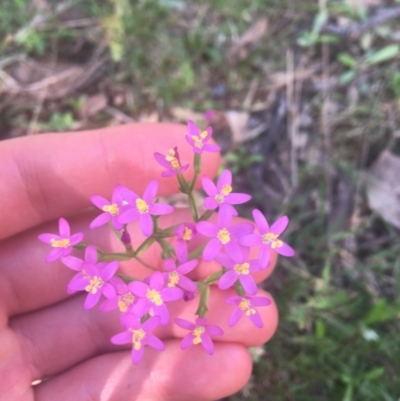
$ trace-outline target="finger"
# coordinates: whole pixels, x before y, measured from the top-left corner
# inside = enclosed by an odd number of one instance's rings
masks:
[[[184,139],[187,129],[183,125],[169,124],[132,124],[76,133],[56,134],[47,134],[4,141],[0,144],[0,169],[2,173],[2,179],[0,183],[0,220],[0,240],[41,223],[62,216],[66,217],[90,205],[89,196],[95,194],[108,197],[116,183],[126,186],[141,194],[149,181],[160,176],[163,169],[154,159],[154,152],[167,153],[170,148],[178,145],[182,163],[191,163],[190,167],[184,174],[191,178],[193,174],[192,161],[194,152]],[[202,163],[205,174],[214,177],[219,165],[219,155],[214,153],[204,153]],[[159,194],[170,194],[177,191],[177,181],[175,177],[161,179]]]
[[[59,373],[84,360],[98,354],[118,350],[122,347],[111,344],[110,337],[122,331],[118,312],[104,313],[97,310],[87,311],[83,309],[84,296],[80,295],[69,300],[42,310],[11,319],[10,325],[17,335],[21,345],[21,352],[26,358],[26,365],[30,367],[34,379],[38,379]],[[248,318],[243,316],[237,325],[231,328],[228,324],[229,318],[234,308],[225,303],[226,298],[235,294],[234,290],[220,291],[214,286],[211,291],[210,299],[208,304],[210,312],[207,316],[209,322],[220,326],[224,332],[223,336],[216,338],[216,341],[241,343],[246,346],[254,346],[262,344],[270,339],[276,330],[278,318],[277,308],[271,296],[260,289],[257,295],[269,298],[272,303],[268,306],[259,308],[258,311],[264,324],[263,329],[256,328]],[[189,333],[174,324],[174,318],[179,317],[190,321],[194,321],[199,299],[199,295],[193,300],[187,303],[182,300],[168,305],[170,312],[170,323],[166,326],[159,326],[154,333],[163,340],[174,337],[181,338]],[[74,346],[70,347],[71,339],[80,339],[74,342]]]
[[[38,242],[37,235],[43,232],[53,232],[58,225],[55,221],[3,241],[0,247],[0,258],[2,262],[0,280],[0,304],[5,310],[8,315],[12,315],[26,312],[58,302],[68,297],[66,287],[68,283],[76,273],[62,265],[60,261],[56,261],[50,264],[45,262],[45,257],[48,251],[48,245]],[[105,226],[95,230],[88,230],[89,223],[97,216],[91,212],[69,219],[74,232],[81,231],[85,233],[85,240],[109,252],[123,252],[123,246],[109,228]],[[151,271],[135,260],[121,263],[120,272],[142,279],[150,275]],[[174,214],[163,216],[160,220],[161,227],[165,227],[191,220],[190,212],[185,209],[177,209]],[[191,277],[196,280],[203,279],[221,268],[217,262],[202,262]],[[154,244],[142,257],[145,262],[161,270],[160,249],[158,244]],[[144,239],[138,223],[134,222],[129,227],[134,247],[137,248]],[[256,281],[261,282],[273,271],[277,256],[274,252],[270,268],[254,274]],[[207,239],[203,237],[196,242],[196,246],[201,246]],[[76,252],[76,255],[83,258],[83,252]],[[254,257],[256,259],[258,250],[254,249]]]
[[[43,401],[71,401],[71,394],[77,400],[130,401],[142,400],[151,401],[209,401],[222,398],[236,392],[246,384],[251,372],[251,359],[247,350],[242,346],[235,344],[215,344],[215,354],[211,357],[198,347],[193,347],[185,351],[180,350],[178,341],[170,340],[167,345],[166,350],[160,353],[149,348],[145,349],[144,360],[137,366],[132,365],[129,351],[103,355],[89,360],[66,372],[41,384],[35,388],[35,399]]]

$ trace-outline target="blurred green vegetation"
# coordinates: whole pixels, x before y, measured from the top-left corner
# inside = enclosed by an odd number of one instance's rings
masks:
[[[254,166],[266,160],[276,160],[290,148],[289,138],[283,136],[266,155],[257,146],[258,138],[229,150],[225,163],[234,170],[238,184],[248,179],[254,189],[254,206],[276,216],[286,213],[291,219],[290,231],[285,240],[297,250],[297,256],[291,260],[281,258],[276,270],[264,287],[275,297],[280,313],[280,325],[275,337],[261,350],[254,350],[255,367],[253,377],[245,390],[229,398],[233,401],[283,400],[398,401],[400,397],[400,239],[398,231],[367,208],[361,177],[380,151],[394,146],[393,132],[399,124],[398,114],[400,97],[399,49],[400,25],[398,21],[389,21],[372,28],[355,38],[323,32],[323,25],[340,19],[348,24],[365,22],[376,9],[350,7],[346,0],[328,1],[325,8],[313,1],[269,0],[232,1],[226,0],[199,0],[191,2],[180,0],[120,0],[72,2],[78,20],[88,20],[88,25],[74,27],[66,22],[75,18],[57,10],[64,2],[48,2],[49,8],[38,13],[30,0],[4,0],[0,12],[0,69],[11,56],[22,55],[37,60],[50,59],[57,47],[57,58],[85,62],[103,37],[107,46],[108,69],[106,76],[116,86],[121,85],[133,94],[134,104],[120,107],[128,115],[137,115],[144,109],[162,108],[167,120],[169,107],[179,106],[201,112],[209,108],[220,110],[241,107],[251,81],[257,79],[261,82],[256,101],[265,99],[271,90],[283,95],[286,91],[267,80],[276,72],[287,72],[287,50],[293,51],[305,71],[327,62],[332,85],[328,95],[337,107],[330,115],[329,142],[324,144],[323,109],[326,93],[323,80],[303,87],[301,104],[310,110],[312,121],[308,134],[321,152],[322,163],[305,157],[298,162],[298,183],[289,191],[267,201],[254,181]],[[91,92],[94,84],[67,98],[44,105],[38,116],[38,126],[45,130],[61,131],[71,129],[79,119],[79,97]],[[229,62],[228,49],[260,16],[268,18],[268,35],[254,45],[240,61]],[[4,127],[28,127],[34,106],[29,100],[17,107],[3,95],[0,99],[1,123]],[[334,216],[332,193],[342,191],[342,184],[349,188],[351,211],[338,219]],[[85,42],[84,51],[71,51],[79,40]],[[47,17],[39,24],[34,23],[36,14]],[[396,7],[396,2],[387,1],[385,7]],[[97,43],[90,34],[94,28],[97,33]],[[104,121],[101,111],[95,118]]]

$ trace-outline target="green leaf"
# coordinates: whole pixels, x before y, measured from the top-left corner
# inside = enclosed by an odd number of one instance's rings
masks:
[[[349,82],[355,77],[356,73],[356,71],[354,70],[349,70],[339,76],[339,83],[341,84],[345,84]]]
[[[396,44],[392,44],[387,46],[380,50],[370,55],[369,55],[365,58],[365,62],[370,65],[381,63],[392,59],[398,55],[400,51],[400,47]]]
[[[341,63],[345,66],[351,68],[355,67],[357,63],[355,59],[348,53],[340,53],[338,56],[338,61]]]
[[[385,369],[382,367],[376,367],[365,374],[365,379],[369,380],[373,380],[378,378],[381,376],[385,373]]]
[[[386,299],[380,298],[375,304],[367,316],[364,320],[365,324],[369,325],[379,323],[396,319],[400,313],[400,307],[392,306],[388,305]]]

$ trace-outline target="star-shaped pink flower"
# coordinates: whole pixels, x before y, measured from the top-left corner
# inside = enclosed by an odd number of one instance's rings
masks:
[[[232,215],[228,209],[224,208],[219,210],[217,220],[218,225],[204,221],[198,222],[196,226],[198,232],[204,236],[212,238],[207,244],[203,251],[203,259],[206,261],[211,261],[224,247],[227,252],[236,258],[240,258],[242,253],[241,249],[236,240],[242,236],[252,233],[254,228],[251,223],[242,223],[231,226]]]
[[[175,319],[175,323],[180,327],[187,330],[190,330],[190,333],[186,335],[183,339],[181,343],[181,349],[183,350],[188,348],[193,345],[201,344],[206,351],[209,355],[213,355],[214,351],[214,345],[211,336],[220,336],[224,334],[223,330],[219,326],[207,324],[207,319],[198,317],[194,323],[180,318]]]
[[[210,126],[205,129],[207,130],[201,131],[199,130],[193,121],[188,121],[188,127],[189,135],[186,135],[186,139],[188,143],[192,146],[194,152],[199,154],[204,151],[213,152],[218,152],[222,149],[218,146],[207,143],[212,135],[212,127]]]
[[[169,258],[164,260],[164,267],[167,272],[164,275],[167,281],[167,286],[171,288],[177,287],[177,286],[188,292],[193,293],[197,291],[197,285],[191,280],[185,276],[187,274],[193,270],[197,266],[199,262],[197,259],[194,259],[184,263],[177,267],[176,262]]]
[[[154,202],[158,188],[158,180],[152,180],[145,190],[142,199],[134,192],[124,187],[121,188],[121,193],[129,205],[128,209],[119,216],[119,223],[126,224],[138,219],[143,234],[148,237],[152,235],[154,227],[151,215],[165,215],[173,212],[174,208],[168,204],[154,203]]]
[[[70,232],[70,227],[68,222],[63,218],[59,218],[59,235],[55,234],[45,233],[39,235],[38,238],[41,241],[52,246],[53,248],[47,256],[45,260],[47,262],[51,262],[61,257],[67,256],[72,252],[73,246],[77,244],[82,241],[84,236],[82,232],[71,235]]]
[[[176,254],[177,257],[180,262],[185,262],[188,258],[188,242],[196,238],[198,234],[196,227],[193,223],[184,223],[173,229],[173,232],[176,234],[177,238],[175,246]]]
[[[124,201],[123,197],[120,191],[122,187],[121,185],[116,185],[113,191],[111,202],[104,198],[100,196],[96,195],[92,195],[90,198],[93,204],[104,212],[94,219],[90,224],[90,228],[93,229],[97,228],[105,224],[111,220],[115,230],[121,231],[124,225],[119,221],[119,216],[124,209],[123,201]]]
[[[160,317],[153,317],[147,320],[142,325],[137,317],[131,314],[128,314],[125,320],[127,326],[125,331],[115,335],[111,338],[111,342],[118,345],[132,343],[132,351],[131,356],[133,364],[137,365],[143,357],[145,344],[157,350],[161,351],[165,349],[165,346],[162,341],[151,333],[158,325],[160,322]]]
[[[179,155],[177,147],[173,147],[175,148],[170,149],[167,156],[157,152],[153,154],[157,162],[165,168],[168,169],[162,173],[161,176],[164,177],[174,176],[187,170],[189,164],[182,166],[181,164]]]
[[[139,298],[132,311],[136,316],[141,317],[143,316],[151,310],[155,316],[160,316],[160,323],[165,326],[169,321],[169,312],[165,302],[175,301],[183,297],[183,292],[181,289],[174,287],[173,288],[165,287],[165,277],[161,272],[155,271],[150,277],[148,285],[139,281],[129,282],[128,287],[131,292]]]
[[[285,230],[289,222],[288,216],[281,216],[270,228],[267,221],[262,213],[257,209],[253,209],[253,216],[259,232],[254,234],[246,235],[239,239],[239,244],[249,247],[261,245],[259,257],[260,267],[265,269],[268,265],[270,260],[270,252],[273,248],[278,254],[289,257],[294,256],[295,252],[289,245],[279,239],[280,234]]]
[[[271,300],[265,297],[239,296],[232,296],[228,298],[224,301],[228,304],[236,305],[236,307],[232,313],[229,322],[230,327],[234,326],[240,319],[245,314],[253,323],[256,327],[261,328],[263,327],[263,323],[261,317],[259,313],[255,307],[266,306],[271,305]]]
[[[204,204],[205,208],[209,210],[214,210],[218,207],[224,207],[229,208],[232,215],[236,215],[238,214],[235,208],[231,205],[241,204],[250,200],[251,196],[244,193],[232,193],[232,173],[228,170],[224,170],[220,176],[216,186],[209,177],[205,176],[202,177],[202,183],[204,191],[207,193],[208,197],[205,199]]]

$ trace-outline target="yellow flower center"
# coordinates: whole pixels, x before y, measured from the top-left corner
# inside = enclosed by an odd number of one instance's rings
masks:
[[[207,131],[203,131],[200,135],[201,139],[205,139],[207,137],[208,133]]]
[[[240,303],[239,306],[239,310],[246,311],[245,313],[247,317],[256,313],[256,311],[255,309],[251,307],[251,305],[250,301],[244,298],[243,298]]]
[[[230,236],[229,231],[225,228],[224,228],[218,231],[217,238],[224,244],[228,243],[230,240]]]
[[[225,184],[222,188],[221,193],[225,196],[229,195],[232,191],[232,187],[229,185]]]
[[[195,143],[195,147],[199,149],[201,149],[202,148],[204,144],[203,145],[202,139],[197,136],[192,136],[192,140],[193,139]]]
[[[54,239],[51,239],[51,246],[57,248],[65,248],[71,245],[69,239],[62,239],[58,240]]]
[[[175,271],[169,273],[169,280],[168,287],[174,287],[178,284],[179,280],[179,274]]]
[[[245,275],[249,274],[249,267],[250,267],[249,263],[246,262],[241,264],[237,264],[234,266],[234,270],[239,274],[243,274]]]
[[[139,198],[137,199],[136,200],[136,206],[141,214],[149,212],[148,211],[149,207],[148,205],[143,199]]]
[[[92,293],[92,294],[96,294],[99,288],[101,288],[104,283],[104,282],[100,277],[96,276],[95,276],[91,278],[89,283],[85,288],[86,291]]]
[[[183,233],[182,238],[187,241],[191,240],[192,234],[192,230],[187,227],[184,227],[184,229]]]
[[[127,311],[129,306],[134,302],[135,298],[133,294],[132,293],[128,293],[121,296],[119,296],[118,307],[120,311],[121,312],[125,312]]]
[[[158,306],[162,305],[163,303],[161,296],[161,294],[157,291],[153,289],[152,290],[148,289],[146,295],[147,299],[148,299],[153,303]]]
[[[264,244],[270,244],[272,249],[282,247],[283,243],[282,241],[278,239],[278,235],[273,233],[268,233],[263,235],[262,239]]]
[[[132,330],[132,340],[133,346],[135,350],[139,350],[141,347],[141,341],[145,336],[146,334],[144,330],[143,329],[140,329],[136,330]]]
[[[166,156],[166,160],[171,163],[171,165],[174,170],[178,170],[181,167],[179,162],[177,158],[175,157],[176,151],[175,153],[174,149],[170,149],[169,152],[170,153]]]
[[[193,344],[197,345],[198,344],[202,342],[201,336],[205,331],[205,327],[203,326],[196,326],[196,327],[192,332],[193,336],[194,334]]]
[[[113,204],[103,206],[102,210],[105,212],[109,212],[111,215],[115,216],[119,214],[119,209],[117,205],[118,204],[113,203]]]

